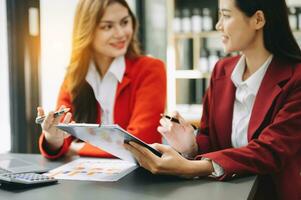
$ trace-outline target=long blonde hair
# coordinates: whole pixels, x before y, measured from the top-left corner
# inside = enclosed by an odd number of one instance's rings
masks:
[[[85,80],[90,61],[92,58],[92,43],[96,29],[108,6],[114,3],[118,3],[127,8],[132,19],[134,32],[125,56],[129,58],[135,58],[140,56],[140,50],[137,35],[138,24],[136,19],[125,0],[80,0],[77,7],[74,20],[72,43],[72,50],[70,62],[67,71],[65,79],[68,85],[68,90],[70,91],[73,105],[73,113],[74,119],[78,122],[88,122],[95,123],[97,112],[96,106],[97,102],[94,96],[93,91],[89,84]]]

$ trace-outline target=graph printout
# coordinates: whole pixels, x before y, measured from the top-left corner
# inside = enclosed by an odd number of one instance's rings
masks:
[[[137,168],[138,166],[134,163],[118,159],[114,159],[92,158],[80,158],[70,162],[57,168],[45,173],[45,175],[53,177],[57,179],[74,180],[97,181],[116,181],[128,174]]]

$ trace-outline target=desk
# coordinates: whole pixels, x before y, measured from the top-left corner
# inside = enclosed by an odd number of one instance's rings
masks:
[[[257,177],[255,176],[240,178],[227,182],[221,182],[209,179],[184,180],[176,177],[166,176],[154,175],[141,168],[139,168],[116,182],[103,182],[81,181],[59,180],[59,184],[41,187],[12,191],[0,190],[0,199],[18,200],[25,200],[29,199],[34,200],[61,200],[59,199],[67,200],[100,199],[111,200],[109,199],[124,200],[176,200],[174,199],[183,200],[209,200],[222,199],[235,200],[252,199],[256,190],[257,184]],[[31,161],[47,167],[54,168],[59,166],[71,160],[66,158],[58,161],[50,161],[44,158],[40,155],[32,154],[8,154],[11,156]],[[1,154],[0,157],[6,156],[5,154]]]

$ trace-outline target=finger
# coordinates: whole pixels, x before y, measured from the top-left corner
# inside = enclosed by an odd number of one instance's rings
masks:
[[[45,114],[44,109],[41,107],[37,107],[37,115],[40,116],[44,116]]]
[[[171,117],[178,118],[179,116],[179,112],[177,111],[173,111],[171,115]]]
[[[130,141],[129,144],[135,148],[136,150],[140,152],[140,155],[142,155],[144,160],[148,160],[148,162],[150,161],[152,162],[158,157],[148,149],[134,142]]]
[[[55,117],[54,116],[54,121],[53,119],[54,124],[56,124],[60,123],[63,117],[63,115]]]
[[[69,111],[65,116],[62,122],[63,123],[67,124],[70,123],[72,116],[72,115]]]
[[[170,140],[169,136],[169,133],[171,132],[167,131],[169,130],[164,127],[158,127],[157,130],[169,144],[169,138]]]
[[[170,149],[170,146],[157,143],[152,144],[153,147],[160,152],[164,154],[165,153],[169,151],[170,151],[171,147]]]
[[[171,122],[169,119],[165,118],[161,118],[160,121],[161,126],[168,128],[170,127],[172,123]]]
[[[189,123],[180,115],[178,115],[178,119],[181,125],[186,125]]]
[[[186,126],[187,124],[187,123],[184,119],[180,114],[178,111],[173,111],[172,116],[174,118],[178,119],[180,125],[182,125]]]
[[[140,153],[136,148],[129,144],[125,143],[124,142],[124,147],[134,155],[134,156],[138,162],[140,166],[143,166],[143,162],[141,158],[142,157],[144,156],[141,155],[141,151]]]
[[[58,116],[54,118],[54,123],[57,124],[61,122],[63,117],[64,120],[63,116],[67,116],[65,115],[60,115],[62,116]],[[61,105],[57,111],[60,111],[66,108],[66,106],[65,105]],[[70,120],[69,118],[69,120],[68,123]]]
[[[128,148],[134,156],[141,167],[142,167],[150,171],[151,171],[153,163],[154,163],[154,160],[151,159],[147,156],[142,153],[135,147],[131,144],[125,144],[126,148]],[[133,143],[132,141],[131,143]]]
[[[48,114],[45,118],[42,124],[42,129],[46,130],[50,128],[52,126],[54,118],[54,112],[52,111],[48,113]]]
[[[168,134],[169,129],[165,127],[161,126],[159,126],[158,128],[157,126],[157,131],[161,134]]]
[[[178,111],[174,111],[172,114],[172,118],[173,117],[179,120],[180,124],[186,124],[186,122],[184,118],[182,117]]]

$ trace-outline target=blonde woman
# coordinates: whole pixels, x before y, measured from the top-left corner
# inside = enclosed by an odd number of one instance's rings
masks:
[[[161,142],[161,137],[156,128],[159,124],[160,114],[164,111],[166,95],[166,77],[164,65],[160,60],[141,55],[137,39],[137,21],[125,0],[80,0],[77,7],[74,24],[72,53],[70,63],[58,97],[57,108],[61,109],[65,107],[72,109],[63,117],[54,117],[51,111],[42,124],[43,131],[39,141],[40,152],[47,158],[54,159],[67,153],[74,138],[54,126],[61,121],[67,123],[72,120],[76,122],[93,123],[117,124],[147,143]],[[111,155],[86,143],[81,143],[76,150],[77,154],[83,156],[110,157]],[[44,110],[39,106],[38,116],[44,115]]]

